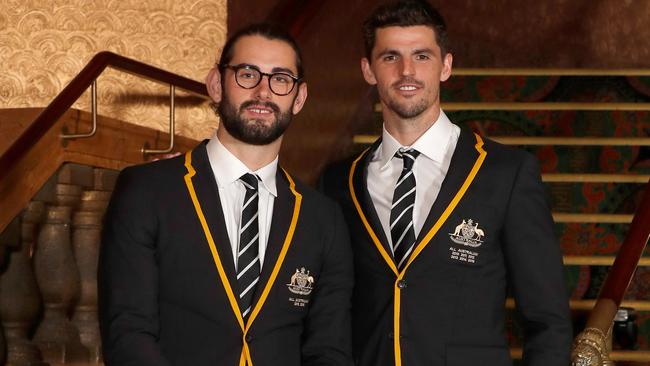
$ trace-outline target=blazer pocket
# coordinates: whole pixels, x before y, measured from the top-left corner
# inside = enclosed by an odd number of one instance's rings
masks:
[[[510,357],[510,353],[508,347],[472,346],[451,345],[453,346],[447,346],[446,355],[446,366],[470,366],[479,365],[502,366],[512,366],[512,361]]]

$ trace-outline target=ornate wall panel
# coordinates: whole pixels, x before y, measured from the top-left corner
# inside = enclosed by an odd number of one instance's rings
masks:
[[[96,52],[107,50],[201,81],[214,63],[226,36],[227,0],[54,0],[50,1],[28,0],[1,0],[0,5],[0,108],[46,106],[54,97],[83,67]],[[169,116],[168,101],[169,87],[109,69],[98,80],[99,114],[155,128],[166,130]],[[208,137],[217,125],[217,120],[210,108],[200,99],[178,92],[176,117],[178,133],[196,139]],[[74,107],[90,111],[90,96],[88,91]]]

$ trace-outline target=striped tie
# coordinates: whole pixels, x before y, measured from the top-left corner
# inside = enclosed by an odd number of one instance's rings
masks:
[[[395,156],[399,158],[403,159],[403,169],[395,187],[390,215],[390,227],[394,259],[397,264],[398,269],[402,269],[415,244],[415,233],[413,225],[413,213],[415,201],[416,189],[416,181],[412,170],[415,160],[420,153],[413,149],[404,150],[400,149]]]
[[[240,238],[238,251],[237,274],[237,278],[239,293],[239,306],[245,322],[251,311],[253,297],[260,273],[258,211],[258,179],[254,174],[246,173],[239,179],[246,188],[246,192],[242,209],[240,230],[239,231]]]

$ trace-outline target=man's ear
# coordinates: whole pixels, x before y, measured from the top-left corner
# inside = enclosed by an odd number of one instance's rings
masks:
[[[453,58],[452,54],[448,52],[444,57],[443,60],[443,66],[441,70],[440,81],[443,82],[447,80],[448,80],[451,75],[452,71],[452,66]]]
[[[222,98],[221,75],[217,67],[213,67],[209,72],[206,78],[206,85],[208,93],[213,101],[218,104]]]
[[[303,82],[298,86],[298,90],[296,98],[294,100],[292,108],[292,112],[294,115],[298,114],[303,107],[306,100],[307,99],[308,91],[307,82]]]
[[[361,68],[365,81],[371,85],[376,85],[377,81],[375,77],[374,72],[372,71],[370,63],[368,59],[364,57],[364,58],[361,59]]]

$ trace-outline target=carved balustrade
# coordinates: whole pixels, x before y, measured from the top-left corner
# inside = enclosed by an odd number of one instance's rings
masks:
[[[117,172],[67,163],[48,182],[14,221],[0,236],[0,317],[4,332],[0,332],[0,366],[40,366],[71,363],[80,364],[101,364],[101,344],[97,314],[97,290],[96,277],[102,219],[117,176]]]

